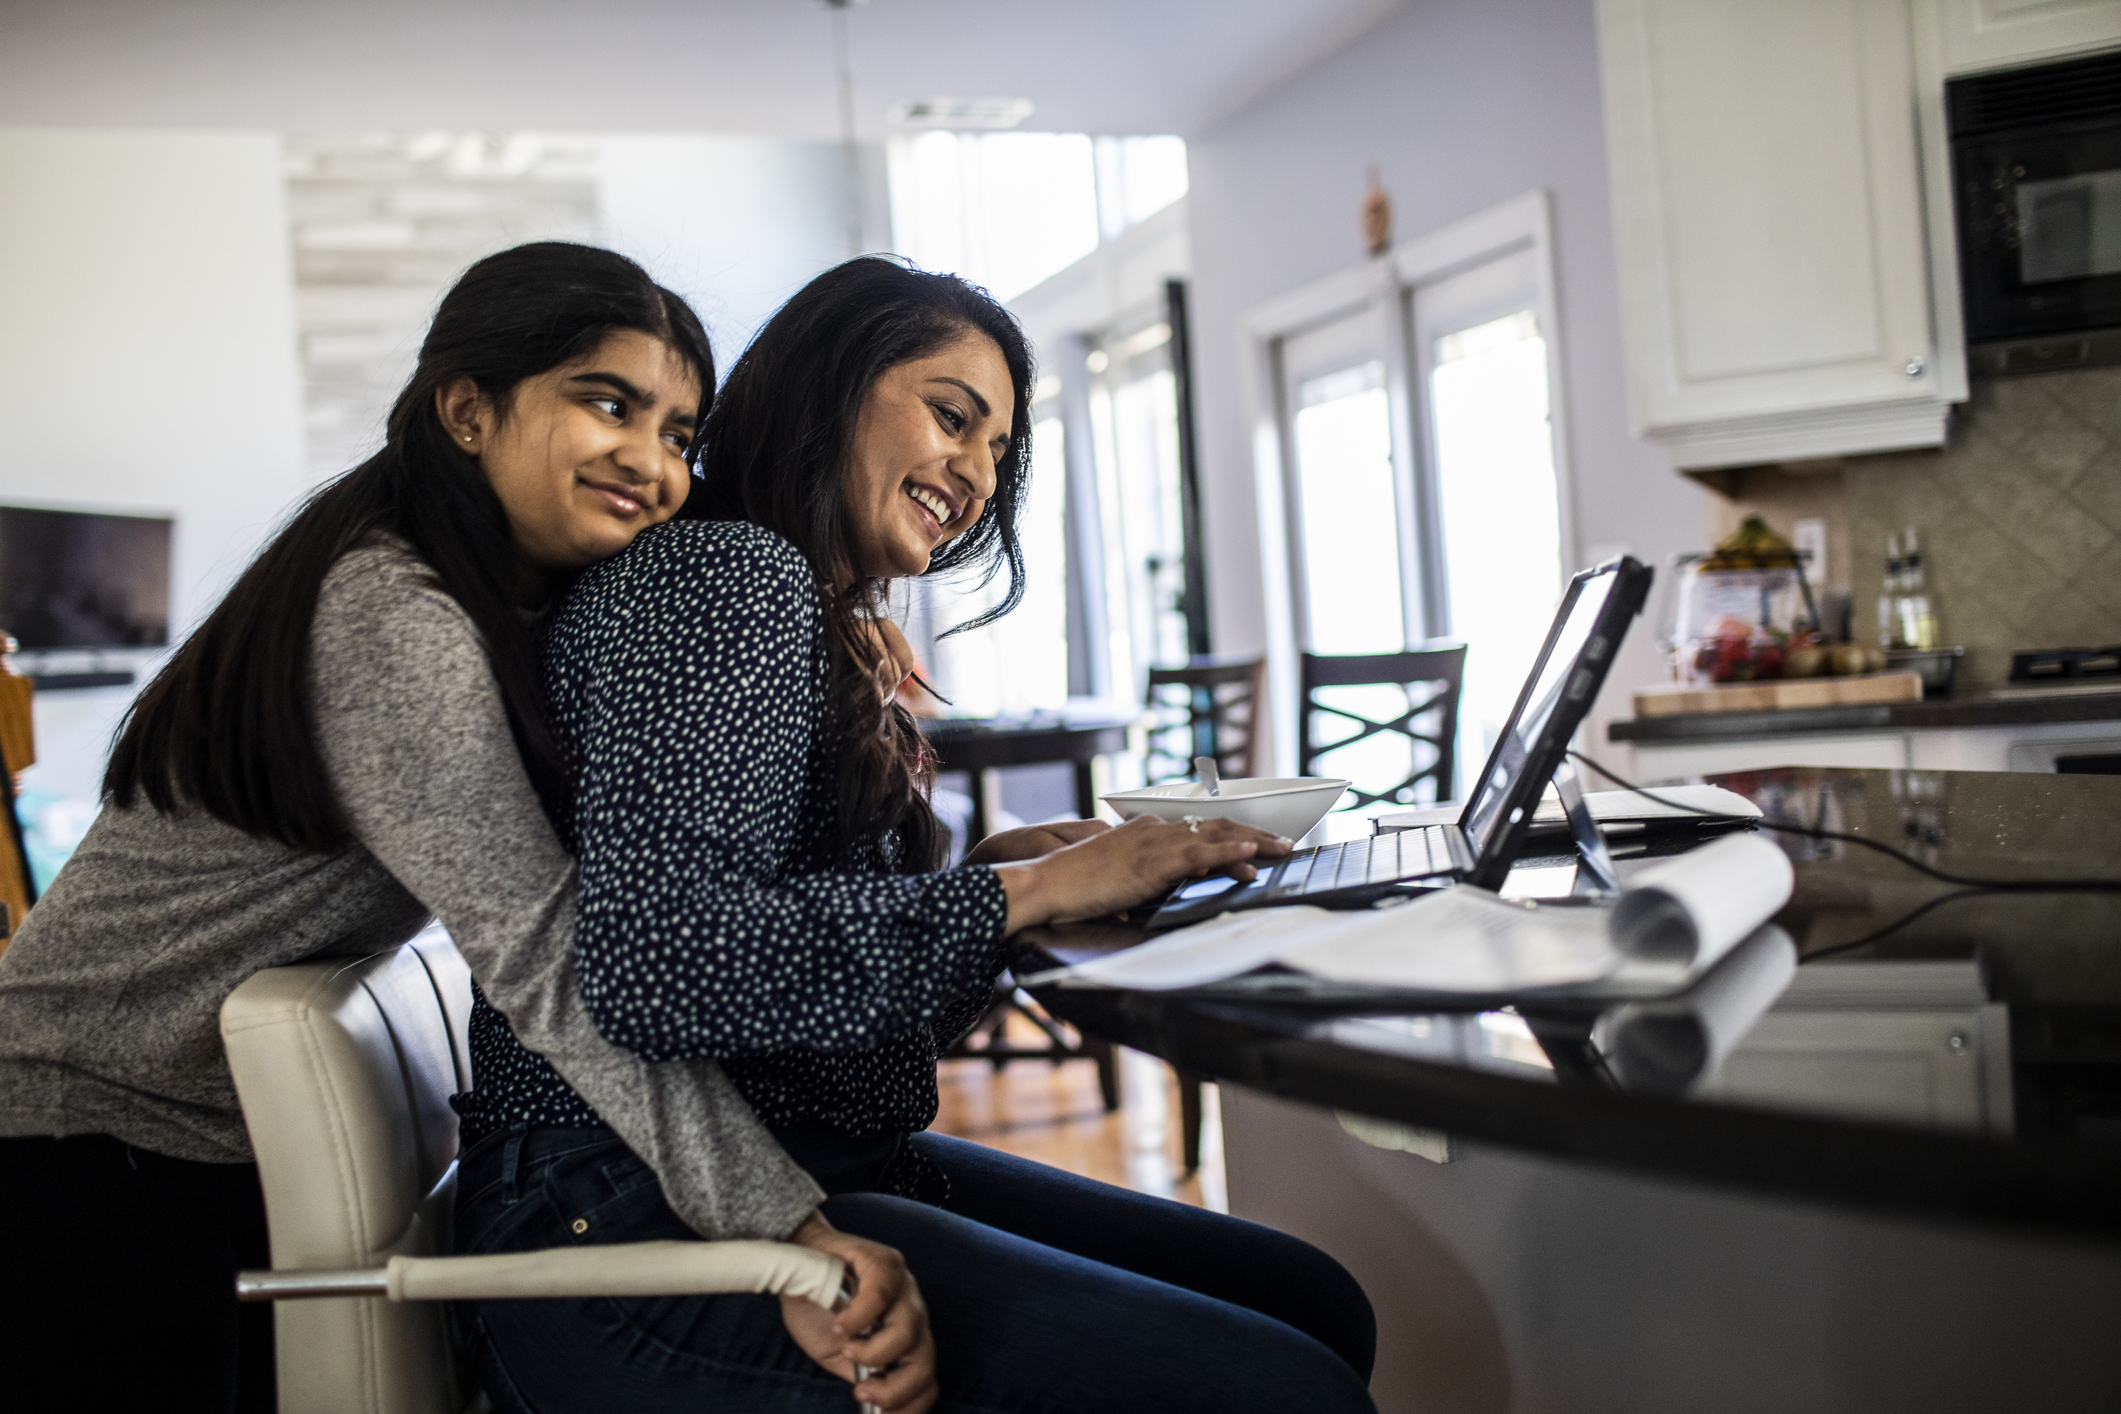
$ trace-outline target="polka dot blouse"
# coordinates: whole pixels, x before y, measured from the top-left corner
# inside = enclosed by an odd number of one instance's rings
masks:
[[[1002,964],[1003,891],[992,870],[976,866],[914,876],[892,873],[882,840],[867,842],[853,868],[834,866],[838,758],[828,714],[821,614],[809,566],[789,542],[751,523],[679,521],[643,533],[630,549],[586,573],[554,619],[547,645],[547,685],[576,791],[573,819],[562,826],[580,862],[575,961],[586,1009],[604,1037],[650,1060],[715,1057],[769,1128],[814,1121],[853,1137],[920,1131],[936,1114],[935,1064],[940,1050],[980,1017]],[[470,1137],[512,1124],[594,1126],[597,1117],[545,1061],[520,1047],[500,1015],[476,997],[471,1035],[475,1089],[456,1100]]]

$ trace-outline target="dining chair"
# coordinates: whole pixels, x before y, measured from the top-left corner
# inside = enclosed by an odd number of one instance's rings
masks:
[[[1259,776],[1263,768],[1265,743],[1255,724],[1266,689],[1266,658],[1222,659],[1195,657],[1184,666],[1149,669],[1145,705],[1153,720],[1146,733],[1145,778],[1149,785],[1193,777],[1195,756],[1213,755],[1222,774],[1233,779]],[[1180,1126],[1184,1172],[1190,1174],[1199,1168],[1203,1118],[1203,1082],[1201,1076],[1173,1067],[1180,1095]]]
[[[1231,778],[1255,777],[1262,771],[1264,743],[1255,727],[1267,680],[1264,656],[1235,660],[1196,657],[1183,666],[1149,669],[1145,705],[1152,720],[1146,731],[1145,775],[1147,784],[1192,778],[1196,756],[1214,756],[1222,774]]]
[[[1453,799],[1456,787],[1455,750],[1466,653],[1464,644],[1439,642],[1396,653],[1361,655],[1301,654],[1300,679],[1299,773],[1306,776],[1342,774],[1321,765],[1324,758],[1385,734],[1406,738],[1411,770],[1398,782],[1353,779],[1343,811],[1379,803],[1424,804],[1416,790],[1424,780],[1432,785],[1431,803]],[[1395,697],[1391,712],[1373,716],[1358,710],[1343,697],[1337,703],[1322,696],[1337,689],[1389,685],[1405,689],[1404,712]],[[1330,723],[1353,726],[1342,735],[1329,734]]]

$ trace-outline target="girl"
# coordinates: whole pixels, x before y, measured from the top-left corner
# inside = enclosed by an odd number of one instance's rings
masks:
[[[1031,359],[1013,319],[972,286],[871,257],[822,275],[775,315],[734,369],[706,426],[705,478],[681,522],[651,531],[576,584],[548,642],[548,683],[575,794],[570,832],[582,867],[577,959],[584,1004],[606,1038],[647,1059],[718,1058],[759,1115],[827,1192],[831,1223],[899,1249],[921,1283],[937,1361],[915,1326],[886,1332],[906,1353],[856,1386],[858,1398],[891,1409],[1108,1410],[1364,1409],[1374,1327],[1360,1288],[1326,1256],[1269,1229],[1108,1187],[932,1134],[937,1054],[981,1013],[1011,932],[1046,922],[1103,915],[1155,898],[1181,879],[1287,851],[1290,843],[1227,822],[1135,823],[1018,859],[1057,840],[990,841],[967,867],[941,871],[920,738],[892,695],[903,674],[876,623],[889,579],[962,566],[1003,567],[1021,594],[1014,521],[1027,474]],[[817,1368],[883,1364],[797,1322],[784,1327],[761,1297],[478,1304],[463,1313],[485,1387],[519,1410],[731,1408],[845,1410],[848,1394]],[[659,1188],[672,1178],[600,1127],[592,1104],[512,1054],[505,1026],[488,1021],[466,1118],[486,1133],[465,1155],[457,1225],[459,1251],[482,1252],[683,1235]]]
[[[217,1011],[231,989],[257,970],[327,953],[362,954],[397,945],[439,914],[541,1074],[562,1075],[644,1154],[686,1153],[671,1199],[706,1236],[803,1237],[850,1260],[863,1284],[853,1330],[916,1298],[894,1253],[830,1231],[814,1213],[820,1190],[791,1163],[709,1062],[654,1066],[603,1041],[586,1019],[574,981],[575,871],[539,805],[568,796],[526,615],[684,502],[715,372],[695,315],[630,261],[591,247],[539,243],[482,260],[444,298],[378,455],[313,496],[140,697],[108,763],[106,809],[0,960],[0,1196],[16,1219],[0,1271],[0,1315],[10,1382],[83,1408],[270,1409],[273,1399],[269,1307],[234,1304],[234,1271],[269,1264],[258,1181],[218,1035]]]

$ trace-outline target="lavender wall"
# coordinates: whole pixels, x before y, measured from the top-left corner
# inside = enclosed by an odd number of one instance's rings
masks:
[[[1580,547],[1587,559],[1625,549],[1656,565],[1675,550],[1698,548],[1705,532],[1702,492],[1668,469],[1660,451],[1628,433],[1592,0],[1423,0],[1219,126],[1189,137],[1205,514],[1216,646],[1221,652],[1257,652],[1266,642],[1249,437],[1244,421],[1242,318],[1247,310],[1363,258],[1358,217],[1367,164],[1375,162],[1393,201],[1398,239],[1420,236],[1536,187],[1550,192],[1555,220],[1568,455]],[[1593,718],[1590,742],[1605,751],[1603,720],[1628,714],[1628,691],[1662,676],[1647,618],[1631,637]]]

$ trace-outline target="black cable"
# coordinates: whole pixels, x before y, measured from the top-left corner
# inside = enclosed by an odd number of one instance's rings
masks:
[[[1935,879],[1977,892],[2121,892],[2121,879],[1999,880],[1956,875],[1936,868],[1904,852],[1868,838],[1848,833],[1762,819],[1752,820],[1760,828],[1774,832],[1847,843],[1871,849]],[[1706,810],[1656,795],[1648,789],[1624,779],[1588,756],[1571,749],[1566,754],[1628,791],[1673,809],[1715,820],[1739,821],[1753,818]]]
[[[1800,961],[1807,963],[1864,947],[1893,933],[1943,905],[1972,897],[1991,895],[2000,891],[1984,888],[1968,888],[1940,895],[1920,905],[1889,924],[1854,940],[1804,953]]]

